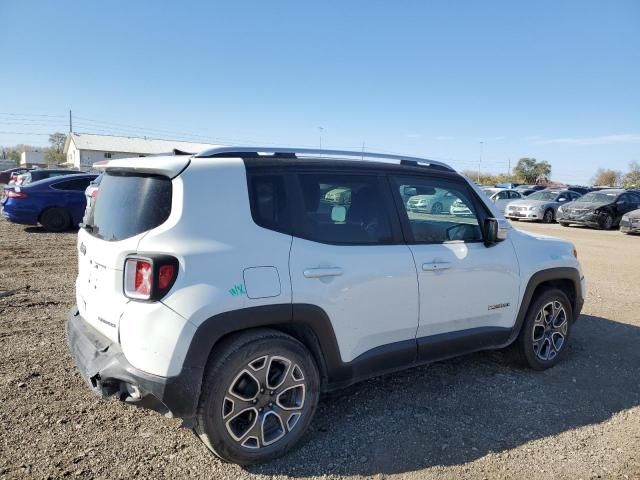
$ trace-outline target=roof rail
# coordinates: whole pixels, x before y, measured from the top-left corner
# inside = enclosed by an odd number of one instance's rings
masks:
[[[284,148],[262,147],[233,147],[217,147],[203,151],[195,155],[196,158],[224,157],[249,155],[258,156],[263,153],[267,154],[271,154],[275,157],[284,158],[298,158],[298,155],[306,156],[309,155],[319,155],[323,158],[332,158],[348,157],[364,159],[393,160],[398,161],[401,165],[420,166],[436,166],[451,171],[456,171],[445,163],[424,158],[382,153],[335,150],[314,149],[306,148]]]

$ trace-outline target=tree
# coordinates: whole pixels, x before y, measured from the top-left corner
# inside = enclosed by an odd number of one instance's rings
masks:
[[[629,166],[629,171],[625,174],[623,178],[622,183],[625,188],[640,188],[640,163],[637,161],[632,161]]]
[[[622,172],[609,169],[599,168],[596,172],[592,178],[592,185],[607,186],[611,186],[611,187],[620,185],[622,177]]]
[[[480,173],[479,184],[482,185],[490,185],[492,186],[502,182],[515,182],[515,178],[506,174],[502,174]],[[474,170],[464,170],[459,172],[464,176],[477,183],[478,177],[478,172]]]
[[[552,167],[547,161],[538,161],[534,158],[525,157],[520,159],[514,168],[514,173],[518,180],[524,183],[533,184],[549,181]]]
[[[58,165],[65,162],[66,158],[63,152],[66,138],[66,135],[62,133],[54,133],[49,136],[49,142],[50,146],[47,151],[47,155],[46,155],[48,163],[52,163]]]

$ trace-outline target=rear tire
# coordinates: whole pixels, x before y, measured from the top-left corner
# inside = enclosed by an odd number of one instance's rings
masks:
[[[319,374],[312,355],[302,343],[290,336],[275,330],[261,329],[232,336],[217,347],[208,363],[196,416],[194,431],[211,451],[223,460],[243,465],[267,462],[282,455],[294,447],[307,430],[317,407],[320,387]]]
[[[39,222],[48,232],[61,232],[70,228],[71,224],[71,217],[66,209],[59,207],[53,207],[46,210],[41,214]]]
[[[519,362],[535,370],[545,370],[555,365],[563,359],[567,351],[567,346],[573,321],[573,313],[571,303],[566,295],[562,290],[555,288],[549,288],[541,291],[529,307],[519,335],[513,346]]]

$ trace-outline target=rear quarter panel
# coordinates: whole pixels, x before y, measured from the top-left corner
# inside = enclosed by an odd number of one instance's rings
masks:
[[[244,162],[238,158],[194,158],[188,168],[173,180],[174,191],[172,212],[167,222],[145,235],[138,246],[139,252],[151,253],[158,252],[174,255],[180,261],[179,273],[175,284],[163,302],[186,319],[196,327],[212,316],[227,311],[256,306],[291,302],[291,286],[289,272],[289,259],[292,237],[260,227],[254,223],[251,215]],[[245,271],[257,267],[274,267],[277,273],[272,280],[281,284],[265,289],[280,293],[266,298],[249,298],[245,281]]]

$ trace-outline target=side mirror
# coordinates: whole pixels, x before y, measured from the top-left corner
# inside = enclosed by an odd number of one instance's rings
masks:
[[[509,227],[505,224],[501,225],[500,220],[493,218],[487,218],[484,222],[484,242],[487,247],[494,245],[499,242],[504,240],[507,238],[508,232]]]

